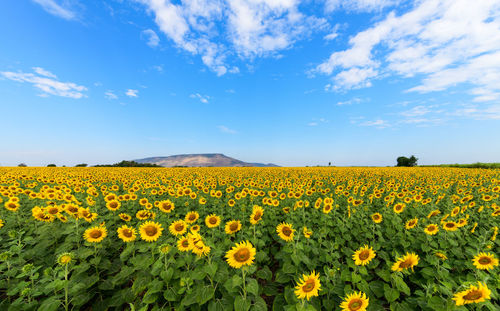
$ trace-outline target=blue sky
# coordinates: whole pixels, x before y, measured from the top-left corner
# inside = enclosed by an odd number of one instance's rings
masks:
[[[185,1],[152,0],[122,1],[34,0],[7,0],[0,2],[0,96],[2,143],[0,149],[0,165],[16,165],[22,161],[32,166],[54,163],[61,165],[112,163],[127,159],[189,153],[222,153],[244,161],[274,163],[285,166],[324,165],[394,165],[397,156],[415,154],[421,164],[487,162],[500,162],[500,51],[500,1],[446,0],[399,1],[395,0],[344,0],[306,1],[283,0]]]

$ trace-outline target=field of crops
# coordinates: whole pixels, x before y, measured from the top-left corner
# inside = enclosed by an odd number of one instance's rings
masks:
[[[497,238],[500,215],[500,170],[441,168],[71,168],[0,168],[0,310],[284,310],[500,310],[499,238]]]

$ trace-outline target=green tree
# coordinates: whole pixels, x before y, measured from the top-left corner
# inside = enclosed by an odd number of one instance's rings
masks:
[[[410,158],[403,156],[398,157],[396,166],[401,167],[413,167],[417,165],[418,158],[416,158],[413,154]]]

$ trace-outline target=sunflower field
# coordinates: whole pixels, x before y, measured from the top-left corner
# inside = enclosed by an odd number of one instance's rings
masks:
[[[0,168],[0,310],[354,310],[500,310],[500,273],[499,260],[500,170],[452,168]]]

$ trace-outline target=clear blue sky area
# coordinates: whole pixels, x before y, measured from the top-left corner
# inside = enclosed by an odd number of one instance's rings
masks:
[[[391,0],[336,0],[314,1],[283,0],[185,1],[149,0],[125,1],[41,0],[5,0],[0,2],[0,101],[2,142],[0,146],[0,166],[15,165],[21,162],[34,166],[52,163],[62,165],[110,163],[147,157],[192,153],[221,153],[248,162],[274,163],[284,166],[327,165],[394,165],[397,156],[415,154],[421,164],[487,162],[500,162],[500,1],[436,0],[407,1]]]

